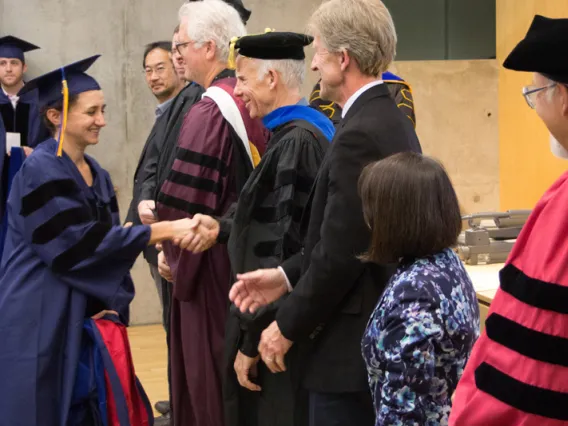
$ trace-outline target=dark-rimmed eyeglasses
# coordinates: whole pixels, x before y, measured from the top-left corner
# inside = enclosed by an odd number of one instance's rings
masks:
[[[183,56],[183,54],[182,50],[186,50],[181,48],[187,46],[192,43],[194,42],[192,41],[187,41],[189,42],[177,43],[176,41],[175,46],[175,47],[178,53]]]

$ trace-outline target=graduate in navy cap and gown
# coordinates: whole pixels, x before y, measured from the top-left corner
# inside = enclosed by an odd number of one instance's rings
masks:
[[[47,137],[47,132],[41,121],[38,106],[37,91],[31,91],[18,97],[18,93],[24,85],[23,77],[27,67],[24,54],[40,48],[32,44],[12,36],[0,37],[0,122],[0,175],[1,179],[0,190],[0,221],[3,216],[4,207],[8,195],[7,190],[9,178],[9,157],[12,147],[23,147],[27,154],[42,140]]]
[[[128,324],[130,303],[135,295],[129,271],[138,256],[146,246],[187,235],[191,221],[164,222],[147,226],[121,227],[116,197],[109,174],[91,157],[85,154],[85,148],[98,143],[100,130],[105,126],[105,100],[99,84],[85,72],[99,56],[94,56],[45,75],[28,83],[20,93],[24,94],[37,89],[40,103],[53,137],[41,143],[27,159],[14,180],[7,206],[9,217],[5,251],[1,260],[0,277],[0,402],[1,424],[13,426],[54,426],[104,424],[94,421],[99,414],[89,404],[88,394],[84,399],[74,391],[84,333],[84,320],[111,313],[124,324]]]

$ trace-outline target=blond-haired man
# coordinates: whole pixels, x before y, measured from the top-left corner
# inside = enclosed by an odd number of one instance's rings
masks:
[[[357,256],[367,250],[370,236],[357,191],[358,178],[364,166],[398,152],[421,150],[413,125],[397,108],[381,78],[394,58],[397,40],[393,21],[386,7],[380,0],[331,0],[321,5],[311,18],[309,28],[314,38],[315,55],[311,67],[321,75],[321,96],[342,106],[343,117],[312,192],[310,212],[303,221],[306,236],[303,251],[283,263],[280,268],[260,270],[238,276],[239,280],[231,290],[231,298],[241,309],[256,308],[291,290],[289,296],[282,304],[273,323],[263,333],[259,348],[263,360],[274,373],[286,368],[284,356],[294,343],[298,343],[303,354],[303,385],[310,391],[310,425],[373,426],[376,420],[361,351],[361,338],[367,321],[393,270],[389,267],[362,263]]]

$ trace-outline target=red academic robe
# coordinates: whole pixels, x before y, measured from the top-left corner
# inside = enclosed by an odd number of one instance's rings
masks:
[[[485,331],[475,345],[463,376],[457,387],[449,424],[455,426],[558,426],[568,424],[568,246],[566,238],[568,234],[568,216],[565,211],[568,204],[568,173],[565,173],[547,192],[538,203],[518,239],[500,276],[500,285],[490,309]]]
[[[225,245],[218,245],[203,254],[192,254],[166,242],[164,251],[174,277],[174,294],[172,303],[171,332],[172,406],[175,426],[223,426],[222,387],[223,357],[225,326],[228,310],[228,294],[231,282],[230,262]],[[180,133],[176,158],[171,171],[158,196],[157,211],[160,220],[173,220],[190,217],[197,213],[221,217],[236,202],[239,192],[253,170],[242,143],[213,100],[205,98],[193,106],[186,116]],[[245,124],[250,141],[262,155],[269,134],[260,121],[251,119],[242,102],[238,99],[237,103]],[[214,80],[213,86],[221,86],[231,93],[237,81],[226,71]]]

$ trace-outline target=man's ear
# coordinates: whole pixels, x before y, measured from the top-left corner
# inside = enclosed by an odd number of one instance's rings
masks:
[[[280,76],[276,70],[270,69],[267,74],[268,82],[270,89],[272,90],[276,88],[278,84],[280,77]]]
[[[216,53],[216,45],[215,41],[209,41],[205,43],[206,49],[206,57],[208,60],[212,60],[215,59]]]
[[[558,83],[557,85],[557,89],[559,94],[561,98],[562,112],[563,116],[568,117],[568,88],[566,85]]]
[[[348,68],[351,63],[351,59],[349,54],[347,50],[343,49],[340,53],[340,62],[341,70],[344,71]]]
[[[23,73],[26,73],[28,70],[27,64],[25,62],[23,65]]]

